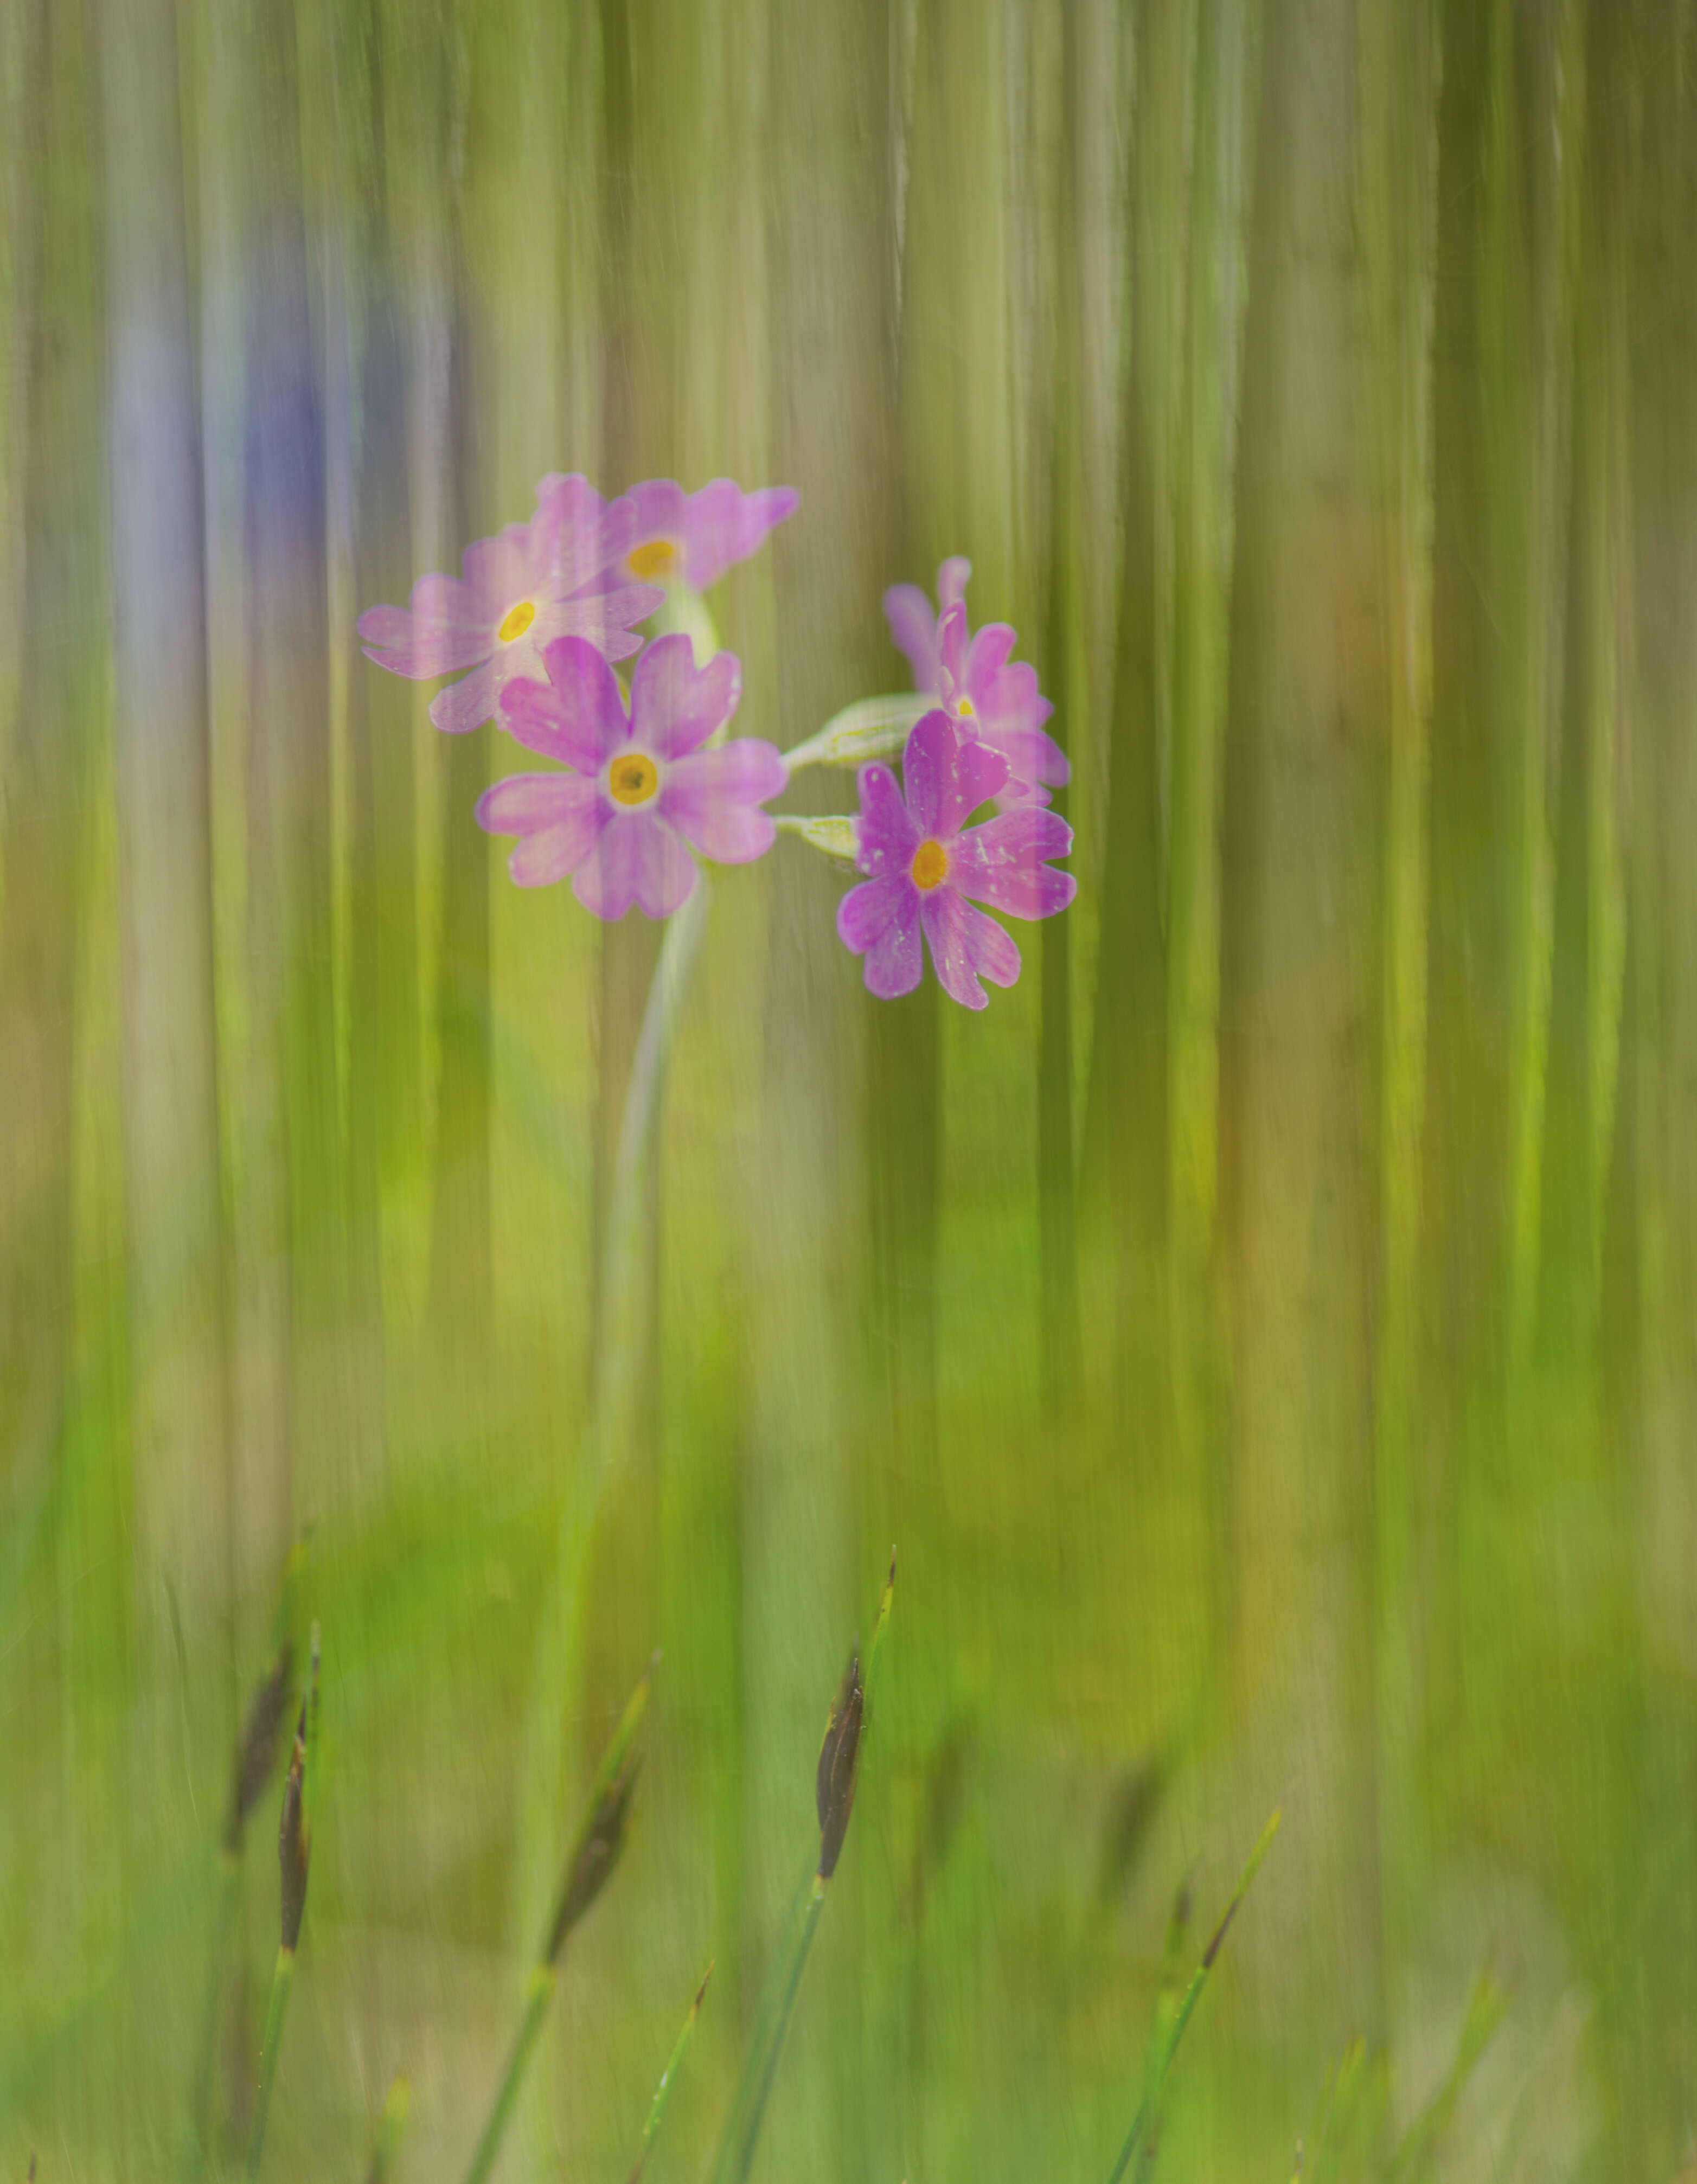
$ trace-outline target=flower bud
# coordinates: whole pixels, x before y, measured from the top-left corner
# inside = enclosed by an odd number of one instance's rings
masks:
[[[817,1870],[820,1879],[829,1880],[834,1872],[845,1836],[854,1795],[864,1704],[858,1648],[851,1656],[830,1716],[820,1752],[816,1782],[816,1808],[821,1833],[821,1847]]]

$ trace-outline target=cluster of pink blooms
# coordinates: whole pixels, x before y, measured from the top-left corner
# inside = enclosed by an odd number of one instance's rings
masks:
[[[532,517],[466,549],[460,577],[420,577],[407,609],[379,605],[360,615],[358,631],[370,660],[416,681],[454,676],[430,703],[430,720],[446,733],[468,733],[492,721],[553,768],[504,777],[479,800],[476,817],[489,833],[518,838],[508,868],[521,886],[570,879],[576,900],[598,918],[618,919],[634,904],[654,919],[676,911],[698,883],[698,858],[744,864],[771,847],[777,828],[765,806],[787,788],[791,764],[773,743],[725,736],[741,696],[740,662],[723,650],[698,665],[688,635],[639,633],[671,593],[699,594],[757,549],[798,504],[787,487],[746,493],[727,479],[689,495],[670,481],[649,482],[608,503],[579,475],[542,478]],[[939,571],[938,613],[911,584],[888,592],[885,613],[920,692],[938,701],[908,733],[898,776],[882,762],[861,767],[854,858],[865,878],[840,904],[838,936],[865,963],[865,985],[882,999],[910,993],[922,978],[924,942],[943,989],[966,1007],[986,1006],[982,980],[1009,987],[1021,968],[1018,946],[979,904],[1019,919],[1052,916],[1072,900],[1076,882],[1050,862],[1071,850],[1071,828],[1047,805],[1068,764],[1044,724],[1052,710],[1030,666],[1010,660],[1016,633],[1004,623],[969,631],[964,595],[971,565],[954,557]],[[611,665],[637,656],[626,685]],[[994,816],[967,823],[987,804]]]

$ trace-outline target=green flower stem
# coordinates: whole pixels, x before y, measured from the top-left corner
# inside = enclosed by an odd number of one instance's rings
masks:
[[[914,725],[937,705],[935,697],[921,692],[874,696],[842,710],[813,736],[783,755],[790,773],[812,765],[852,766],[900,753]]]
[[[830,1884],[824,1877],[815,1875],[800,1918],[793,1926],[787,1961],[783,1970],[779,2004],[765,2040],[751,2049],[715,2170],[715,2184],[743,2184],[750,2171],[765,2113],[799,1985]]]
[[[525,2011],[499,2089],[467,2172],[466,2184],[483,2184],[492,2170],[513,2111],[556,1983],[556,1967],[544,1963],[533,1967],[527,1992]]]
[[[386,2184],[392,2171],[399,2142],[407,2119],[410,2097],[409,2083],[403,2075],[392,2080],[375,2135],[365,2184]]]
[[[241,1862],[237,1852],[226,1846],[220,1849],[208,1967],[207,1988],[189,2119],[179,2166],[184,2184],[192,2184],[207,2169],[210,2157],[218,2034],[223,2000],[229,1977],[231,1953],[240,1893]]]
[[[260,2054],[255,2104],[245,2170],[246,2184],[254,2184],[260,2170],[269,2113],[292,1984],[296,1958],[294,1949],[281,1946],[277,1955]]]
[[[1175,2054],[1232,1920],[1270,1847],[1282,1818],[1280,1811],[1274,1811],[1251,1852],[1232,1896],[1173,2017],[1171,2031],[1155,2050],[1143,2097],[1109,2182],[1120,2184],[1134,2157],[1138,2153],[1158,2105]]]
[[[629,2175],[628,2184],[637,2184],[655,2139],[671,2087],[698,2020],[704,1996],[714,1967],[710,1962],[693,1997],[691,2008],[679,2033],[653,2100],[635,2162]]]

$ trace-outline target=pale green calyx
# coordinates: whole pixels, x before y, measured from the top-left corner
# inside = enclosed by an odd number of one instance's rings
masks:
[[[926,713],[937,709],[936,697],[922,692],[876,696],[859,701],[837,714],[812,737],[784,755],[791,773],[810,765],[854,766],[899,755],[913,727]]]
[[[775,815],[775,823],[780,831],[793,834],[840,866],[851,871],[857,869],[858,823],[854,816],[833,815],[807,818],[787,815]]]

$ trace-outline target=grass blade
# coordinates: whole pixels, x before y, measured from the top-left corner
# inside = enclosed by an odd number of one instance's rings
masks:
[[[1134,2157],[1139,2153],[1155,2117],[1173,2058],[1235,1916],[1267,1853],[1282,1815],[1276,1810],[1264,1828],[1173,2016],[1170,2033],[1160,2042],[1147,2078],[1143,2095],[1111,2176],[1109,2184],[1121,2184]]]
[[[676,2039],[653,2100],[635,2161],[627,2184],[637,2184],[656,2136],[672,2085],[699,2016],[704,1995],[715,1967],[711,1961],[698,1987],[688,2014]]]

